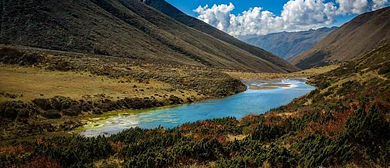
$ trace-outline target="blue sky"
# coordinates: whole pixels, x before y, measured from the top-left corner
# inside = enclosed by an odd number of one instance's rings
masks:
[[[289,0],[167,0],[167,1],[187,14],[188,14],[192,16],[196,16],[196,13],[192,11],[197,8],[199,6],[203,6],[207,5],[211,6],[215,4],[228,4],[231,2],[236,6],[235,10],[231,13],[236,14],[240,13],[243,11],[247,10],[252,7],[259,6],[257,7],[262,7],[274,13],[279,15],[282,10],[283,6]]]
[[[325,1],[317,0],[165,0],[173,5],[187,14],[200,19],[232,35],[265,34],[283,31],[297,31],[322,27],[340,26],[349,21],[356,16],[361,13],[377,9],[389,5],[388,0],[323,0]],[[286,3],[290,3],[290,7],[286,10],[290,13],[288,20],[281,21],[283,8]],[[262,11],[269,11],[273,15],[265,15]],[[266,18],[264,20],[253,18],[254,15],[260,18]],[[260,6],[259,10],[248,10]],[[251,14],[243,16],[244,11]],[[199,10],[194,12],[199,6],[203,7]],[[314,3],[315,9],[307,9],[312,7]],[[219,8],[213,8],[213,5],[217,5]],[[333,11],[325,10],[327,7]],[[229,6],[231,2],[233,7]],[[259,25],[268,25],[266,26],[257,26]],[[319,9],[324,11],[316,11]],[[234,15],[233,19],[230,15]],[[221,5],[226,3],[226,6]],[[246,17],[253,20],[249,20]],[[235,23],[233,26],[231,23]]]

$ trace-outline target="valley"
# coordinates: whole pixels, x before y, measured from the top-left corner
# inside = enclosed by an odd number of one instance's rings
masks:
[[[390,167],[390,61],[389,18],[390,8],[387,2],[371,1],[365,4],[365,9],[345,11],[341,2],[304,1],[289,1],[282,6],[283,10],[279,17],[259,7],[251,8],[241,14],[230,13],[235,7],[232,3],[209,6],[196,1],[198,17],[190,16],[164,0],[30,0],[2,0],[0,7],[0,168],[120,167],[330,167]],[[251,39],[253,45],[257,41],[268,46],[271,52],[244,42],[229,34],[233,30],[251,37],[278,28],[279,32]],[[317,28],[321,26],[333,24],[336,19],[355,16],[337,28]],[[290,6],[300,4],[303,10],[288,11]],[[231,27],[245,28],[245,32]]]
[[[284,74],[254,73],[236,72],[232,70],[214,69],[201,66],[190,66],[175,64],[162,64],[158,62],[148,62],[141,60],[76,53],[15,46],[4,46],[0,50],[1,61],[0,72],[2,78],[0,92],[0,108],[3,112],[3,130],[0,139],[7,141],[20,136],[29,137],[50,136],[59,134],[66,135],[71,135],[73,129],[78,129],[87,123],[88,118],[109,115],[108,112],[128,109],[135,110],[179,105],[212,99],[219,99],[245,91],[247,87],[240,80],[247,79],[299,78],[326,72],[338,66],[332,66]],[[17,121],[12,124],[7,124],[12,121]]]
[[[4,141],[1,149],[3,164],[7,165],[17,163],[27,166],[37,164],[71,166],[80,164],[98,167],[113,166],[140,166],[147,165],[160,167],[171,166],[203,166],[208,167],[223,166],[274,166],[281,165],[290,167],[301,166],[306,167],[340,165],[351,166],[364,165],[368,167],[379,167],[388,165],[388,150],[390,125],[388,111],[390,94],[388,60],[390,45],[386,43],[356,60],[344,64],[330,71],[309,78],[309,83],[317,87],[316,89],[284,106],[271,110],[264,114],[254,115],[248,115],[240,119],[233,117],[227,117],[216,119],[210,119],[187,123],[172,128],[156,127],[144,129],[138,127],[129,129],[109,137],[86,138],[77,136],[54,136],[34,137],[27,141]],[[32,160],[26,162],[16,158],[21,155]],[[81,150],[68,150],[75,147]]]

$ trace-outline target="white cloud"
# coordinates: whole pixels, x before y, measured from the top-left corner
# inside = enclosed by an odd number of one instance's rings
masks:
[[[356,14],[378,9],[389,5],[387,0],[336,0],[332,2],[324,2],[324,0],[290,0],[284,5],[280,16],[277,16],[271,12],[258,7],[251,8],[237,15],[231,14],[235,7],[232,3],[229,4],[213,5],[210,9],[208,5],[204,6],[205,7],[200,6],[196,9],[194,11],[199,14],[198,18],[203,21],[216,27],[234,36],[245,35],[254,35],[252,34],[262,35],[275,32],[288,31],[295,31],[306,30],[333,24],[336,17],[341,15]]]
[[[221,30],[226,31],[226,29],[229,25],[231,15],[230,12],[234,10],[235,7],[234,6],[231,2],[229,5],[224,4],[218,5],[213,5],[212,8],[209,8],[208,5],[207,5],[203,7],[199,6],[197,9],[193,10],[199,14],[198,18],[201,20],[214,26]]]
[[[382,8],[386,6],[386,3],[388,6],[387,1],[388,0],[373,0],[374,5],[373,3],[372,7],[374,11],[375,10]]]

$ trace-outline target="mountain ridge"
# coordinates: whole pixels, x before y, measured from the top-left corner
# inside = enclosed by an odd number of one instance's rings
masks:
[[[297,68],[289,65],[280,58],[266,51],[265,50],[241,41],[226,33],[198,19],[187,15],[175,7],[168,3],[164,0],[144,0],[142,2],[156,9],[178,21],[188,26],[205,33],[227,43],[242,49],[256,56],[266,60],[272,63],[281,67],[285,70],[290,72],[300,70]]]
[[[335,27],[328,28],[324,27],[315,30],[313,29],[307,31],[291,32],[285,32],[273,33],[261,36],[254,35],[250,36],[243,36],[238,38],[246,42],[264,49],[286,60],[290,60],[299,54],[309,49],[315,45],[319,41],[323,39],[327,35],[337,28]]]

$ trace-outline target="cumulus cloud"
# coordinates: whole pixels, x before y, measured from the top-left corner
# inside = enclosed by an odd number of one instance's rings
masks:
[[[247,35],[262,35],[275,32],[309,30],[307,29],[317,28],[334,23],[336,17],[341,15],[358,14],[365,12],[379,9],[389,5],[387,0],[338,0],[327,2],[323,0],[290,0],[284,5],[280,17],[260,7],[254,7],[242,12],[241,14],[235,15],[231,13],[235,7],[232,3],[228,4],[214,5],[210,8],[208,5],[204,6],[200,6],[196,9],[194,11],[199,14],[198,18],[209,24],[234,36]]]
[[[386,6],[386,3],[388,6],[387,2],[388,4],[387,0],[373,0],[373,5],[372,6],[373,10],[376,10],[382,8]]]
[[[218,5],[213,5],[210,9],[207,5],[203,7],[199,6],[198,8],[194,10],[196,12],[200,15],[197,17],[205,22],[210,24],[216,27],[221,30],[225,31],[227,30],[225,28],[229,27],[230,18],[231,16],[230,12],[234,10],[235,7],[234,6],[231,2],[229,5],[224,4]]]

